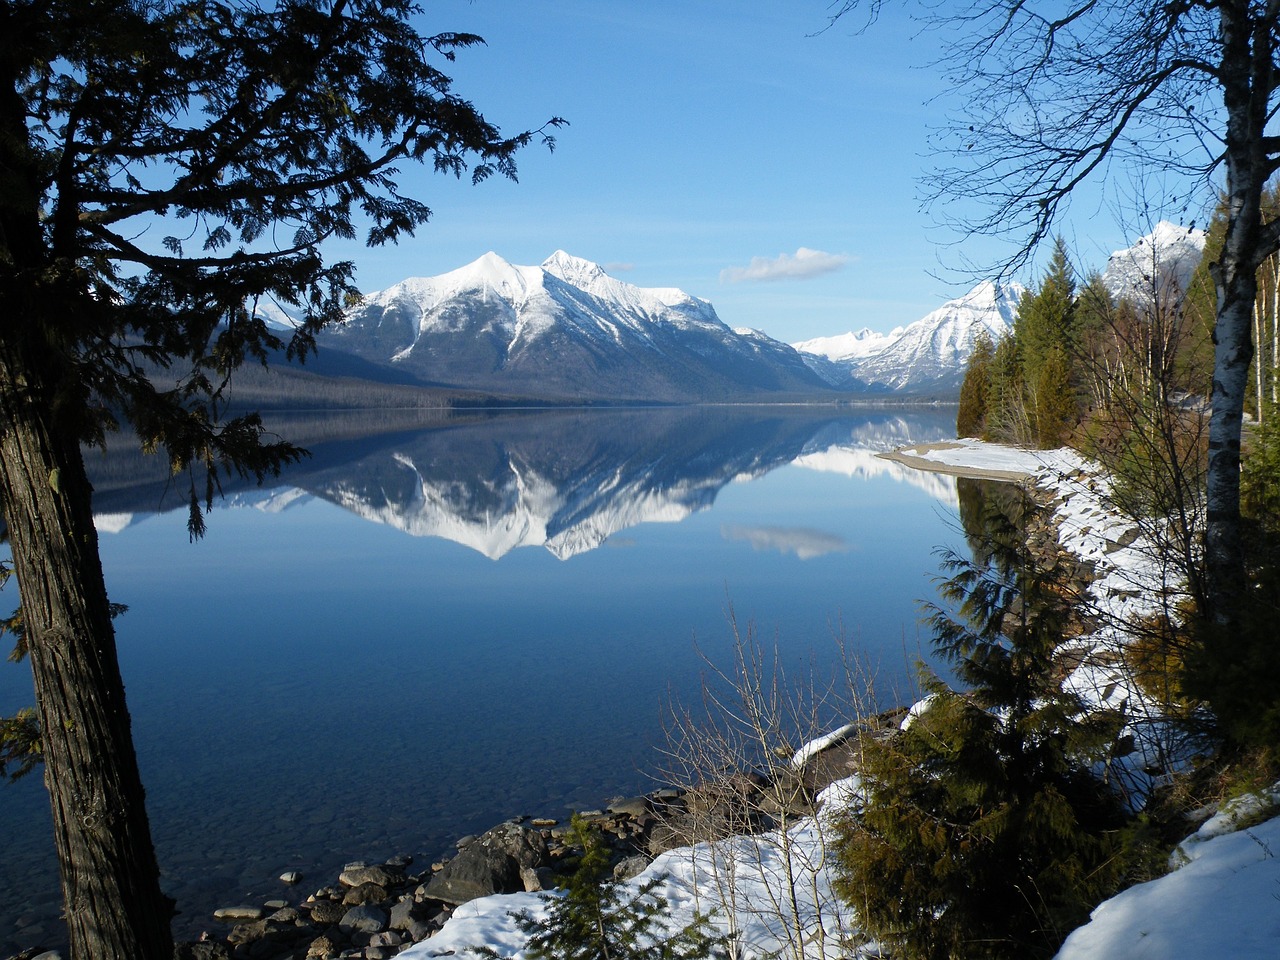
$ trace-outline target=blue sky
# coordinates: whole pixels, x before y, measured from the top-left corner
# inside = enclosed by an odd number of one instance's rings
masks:
[[[407,277],[441,274],[492,250],[515,264],[538,264],[558,248],[600,263],[616,277],[641,286],[674,286],[711,301],[726,324],[759,328],[780,340],[793,341],[866,327],[882,331],[910,322],[968,289],[977,278],[956,271],[955,236],[935,228],[918,203],[931,167],[928,133],[942,121],[946,104],[939,72],[930,66],[944,37],[890,11],[862,34],[853,20],[823,32],[828,11],[824,0],[649,0],[642,2],[586,0],[432,0],[420,30],[478,32],[488,45],[461,52],[450,70],[456,89],[508,133],[536,126],[555,114],[568,120],[554,153],[532,146],[520,157],[520,183],[492,180],[476,186],[413,170],[402,182],[435,210],[432,222],[397,248],[340,250],[358,263],[358,284],[370,292]],[[1086,215],[1069,233],[1097,266],[1126,240],[1106,216]],[[1000,250],[979,238],[962,247],[967,258],[990,261]]]

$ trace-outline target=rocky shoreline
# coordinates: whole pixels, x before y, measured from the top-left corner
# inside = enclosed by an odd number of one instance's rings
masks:
[[[174,960],[386,960],[437,933],[462,903],[493,894],[552,889],[578,851],[570,845],[570,822],[517,816],[479,835],[458,839],[454,854],[415,871],[412,857],[402,856],[383,862],[351,862],[329,883],[314,889],[297,870],[280,874],[280,895],[257,903],[228,905],[215,911],[199,940],[178,943]],[[817,792],[832,781],[849,775],[856,758],[857,733],[851,729],[780,776],[737,773],[687,789],[666,788],[577,813],[598,832],[610,850],[615,878],[626,879],[641,873],[657,855],[671,849],[749,829],[769,829],[782,818],[810,815]],[[23,951],[8,960],[62,960],[62,952],[41,947]],[[894,725],[896,715],[885,715],[875,725]]]

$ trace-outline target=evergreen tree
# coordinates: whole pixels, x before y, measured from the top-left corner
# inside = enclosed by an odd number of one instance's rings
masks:
[[[847,812],[840,827],[838,892],[858,912],[867,931],[897,956],[930,960],[1050,957],[1068,931],[1086,918],[1091,907],[1116,890],[1124,872],[1115,831],[1124,821],[1120,803],[1091,769],[1106,758],[1119,726],[1116,716],[1089,712],[1081,699],[1063,688],[1057,653],[1070,614],[1063,585],[1029,567],[1025,547],[1014,550],[1006,542],[972,563],[950,556],[941,594],[961,615],[933,609],[934,647],[951,665],[964,689],[954,690],[934,675],[927,675],[928,705],[893,738],[869,738],[862,744],[863,805]]]
[[[1065,437],[1066,431],[1076,418],[1075,401],[1068,361],[1075,339],[1075,281],[1063,241],[1057,238],[1050,263],[1038,289],[1023,296],[1015,323],[1015,336],[1020,347],[1023,383],[1028,391],[1027,410],[1033,441],[1039,447],[1057,446]]]
[[[685,926],[672,929],[668,919],[668,902],[656,891],[663,878],[652,878],[633,892],[624,883],[611,878],[609,852],[598,830],[575,814],[571,822],[570,841],[583,851],[562,895],[544,895],[548,915],[539,919],[527,910],[511,914],[529,941],[524,953],[533,960],[700,960],[725,957],[725,938],[714,934],[706,917],[698,915]],[[475,948],[481,955],[496,959],[497,954],[489,948]]]
[[[1065,350],[1054,347],[1040,365],[1033,393],[1034,399],[1034,419],[1037,445],[1042,448],[1058,447],[1066,443],[1078,418],[1078,411],[1075,392],[1071,380],[1071,368]]]
[[[984,329],[977,335],[973,350],[968,360],[960,392],[957,416],[957,436],[980,438],[986,431],[986,403],[991,391],[991,378],[995,347],[989,335]]]
[[[997,343],[992,360],[986,403],[983,439],[1000,442],[1024,443],[1029,441],[1029,424],[1025,404],[1020,345],[1013,333],[1005,333]]]

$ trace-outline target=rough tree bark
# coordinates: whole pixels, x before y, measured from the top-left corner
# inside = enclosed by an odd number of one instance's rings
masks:
[[[162,895],[139,775],[90,504],[90,488],[77,442],[53,426],[49,370],[40,370],[40,346],[14,332],[25,323],[11,316],[0,344],[0,488],[21,597],[26,643],[35,683],[36,698],[72,956],[138,960],[171,960],[171,903]]]

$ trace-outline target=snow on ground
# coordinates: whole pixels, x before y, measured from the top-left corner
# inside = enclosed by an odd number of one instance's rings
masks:
[[[831,891],[832,870],[825,853],[832,831],[830,823],[821,815],[803,819],[786,832],[734,837],[719,842],[676,849],[660,855],[642,874],[625,884],[633,891],[656,877],[661,881],[654,892],[667,899],[672,930],[689,923],[697,912],[707,916],[719,932],[732,933],[744,960],[784,956],[829,960],[860,955],[844,946],[857,931],[851,912]],[[510,913],[526,908],[534,916],[545,915],[540,894],[525,893],[486,897],[461,906],[437,934],[397,955],[405,960],[417,960],[449,954],[477,957],[469,948],[488,944],[504,958],[524,958],[525,940]],[[824,793],[826,809],[838,809],[845,794],[857,788],[854,780],[836,783]]]
[[[1128,889],[1095,909],[1091,920],[1068,937],[1057,960],[1273,960],[1280,955],[1280,817],[1243,827],[1280,805],[1279,789],[1272,796],[1243,798],[1211,819],[1175,851],[1168,875]],[[742,837],[667,852],[630,884],[637,885],[655,876],[666,877],[658,891],[668,899],[673,926],[689,923],[695,911],[712,914],[719,929],[736,931],[746,959],[779,954],[799,960],[868,956],[841,944],[857,934],[854,916],[835,898],[825,844],[832,832],[821,813],[782,834]],[[1107,509],[1107,485],[1073,450],[1029,451],[969,439],[904,450],[898,458],[926,469],[1028,479],[1054,498],[1062,546],[1094,563],[1100,576],[1091,586],[1091,601],[1104,624],[1097,634],[1079,641],[1085,658],[1070,680],[1088,698],[1130,709],[1140,749],[1157,751],[1161,725],[1143,721],[1140,695],[1102,655],[1119,641],[1114,624],[1120,619],[1158,610],[1161,569],[1134,531]],[[524,939],[509,912],[542,909],[541,895],[527,893],[484,898],[461,906],[438,934],[398,955],[410,960],[466,953],[469,946],[490,945],[503,957],[523,958]],[[842,781],[824,795],[835,810],[856,793],[856,781]],[[812,755],[820,747],[807,746],[796,757]],[[843,730],[822,739],[837,740]]]
[[[1280,817],[1243,829],[1231,819],[1232,809],[1211,819],[1174,852],[1174,870],[1164,877],[1129,888],[1094,909],[1091,921],[1070,934],[1056,960],[1247,960],[1280,957]],[[1257,807],[1255,798],[1245,798],[1244,807]]]

